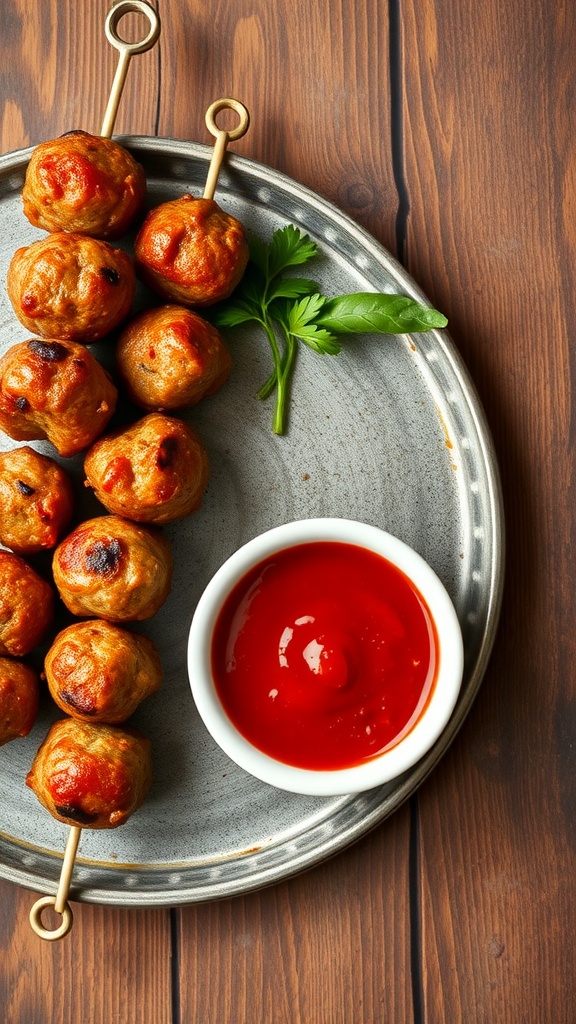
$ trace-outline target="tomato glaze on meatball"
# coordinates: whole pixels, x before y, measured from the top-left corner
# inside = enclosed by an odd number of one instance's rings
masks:
[[[130,312],[135,293],[136,281],[132,260],[125,252],[102,241],[75,233],[58,232],[17,250],[10,263],[7,276],[7,291],[16,316],[27,329],[45,338],[67,339],[87,344],[103,337],[120,324]]]
[[[6,657],[0,657],[0,746],[14,739],[26,736],[32,728],[36,719],[39,707],[39,679],[34,669],[21,661]]]
[[[67,472],[52,459],[26,445],[6,452],[0,452],[0,542],[18,554],[29,555],[53,548],[69,524],[73,514],[74,500],[72,482]]]
[[[33,339],[11,346],[0,360],[0,428],[15,440],[48,439],[62,456],[69,457],[89,446],[103,431],[116,408],[117,391],[109,375],[84,346],[68,341],[49,341]]]
[[[148,213],[137,235],[134,247],[136,268],[143,281],[165,298],[191,306],[208,306],[229,296],[241,279],[249,259],[248,241],[244,227],[237,219],[222,210],[214,200],[199,198],[186,194],[179,198],[160,205]]]
[[[172,304],[144,311],[133,319],[123,330],[118,341],[116,355],[118,371],[130,399],[137,405],[150,411],[165,411],[191,407],[205,397],[212,395],[227,381],[232,368],[232,359],[228,348],[219,331],[196,313],[182,306]]]
[[[26,781],[44,807],[58,820],[72,826],[94,829],[108,829],[120,826],[141,806],[150,787],[152,778],[150,741],[135,730],[104,724],[90,724],[67,718],[54,723],[36,755]]]
[[[34,150],[27,168],[22,194],[24,214],[33,225],[51,232],[65,231],[83,234],[102,239],[116,239],[125,234],[142,210],[146,193],[146,182],[144,170],[128,151],[113,140],[93,135],[81,130],[73,130],[56,139],[42,143]]]
[[[19,556],[5,551],[0,551],[0,655],[19,657],[26,655],[43,640],[52,622],[54,611],[54,593],[50,584],[46,581]]]
[[[109,511],[135,521],[160,525],[182,518],[199,508],[208,482],[209,474],[209,462],[205,448],[195,431],[180,420],[160,413],[151,413],[129,427],[105,436],[95,443],[86,454],[84,466],[87,484],[93,488],[97,498]]]

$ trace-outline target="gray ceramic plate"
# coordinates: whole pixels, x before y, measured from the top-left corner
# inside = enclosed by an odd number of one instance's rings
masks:
[[[247,330],[229,335],[236,366],[229,385],[185,416],[204,438],[213,471],[202,511],[164,530],[174,546],[176,567],[172,594],[157,616],[142,628],[157,642],[166,672],[163,690],[143,704],[131,721],[153,739],[155,778],[147,803],[120,830],[83,832],[73,880],[73,898],[98,903],[145,905],[178,904],[234,895],[282,880],[347,847],[391,814],[421,783],[454,739],[480,686],[497,626],[503,575],[503,522],[497,466],[483,413],[467,373],[447,333],[352,339],[337,359],[303,351],[297,365],[288,435],[278,439],[271,432],[272,407],[254,397],[270,371],[266,344],[257,333]],[[234,549],[258,533],[288,520],[327,515],[353,518],[383,527],[416,548],[437,572],[453,598],[463,629],[466,657],[464,685],[455,714],[440,741],[422,762],[395,782],[364,794],[332,799],[305,798],[277,791],[243,773],[216,748],[195,711],[186,675],[186,637],[197,599],[212,574]],[[409,276],[375,240],[323,199],[269,168],[231,155],[219,182],[217,201],[264,238],[289,221],[308,231],[323,251],[313,273],[327,295],[364,290],[394,291],[426,301]],[[57,714],[47,698],[31,736],[0,748],[0,875],[41,892],[54,892],[68,829],[47,814],[23,783],[35,751]],[[201,194],[211,151],[207,146],[135,137],[123,140],[146,167],[151,206],[188,191]],[[1,282],[15,248],[43,236],[29,225],[21,211],[20,192],[29,151],[8,155],[0,161]],[[1,350],[26,337],[0,287]],[[103,512],[83,491],[81,459],[67,461],[78,482],[79,519]],[[103,363],[112,366],[113,343],[92,348]],[[50,446],[38,442],[38,449],[54,455]]]

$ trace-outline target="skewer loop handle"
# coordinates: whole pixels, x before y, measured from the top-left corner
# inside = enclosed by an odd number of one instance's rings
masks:
[[[204,199],[213,199],[220,170],[228,142],[237,140],[247,132],[250,122],[250,117],[247,108],[239,101],[232,98],[222,98],[212,103],[205,114],[205,122],[208,129],[216,140],[203,195]],[[222,109],[232,109],[239,115],[239,122],[236,128],[230,130],[220,129],[216,123],[216,116]]]
[[[73,921],[73,914],[68,902],[68,898],[74,865],[82,830],[79,826],[71,826],[65,849],[62,867],[56,896],[48,896],[40,898],[32,907],[29,916],[31,927],[40,938],[50,941],[62,938],[70,931]],[[52,906],[56,913],[62,915],[62,922],[54,929],[46,929],[42,923],[42,910],[48,906]]]
[[[105,33],[110,43],[118,50],[120,55],[100,133],[103,138],[111,138],[120,100],[128,71],[128,67],[132,56],[146,51],[154,45],[159,36],[161,28],[159,16],[153,7],[144,0],[122,0],[109,11],[105,24]],[[132,43],[126,42],[118,35],[117,26],[121,18],[129,12],[142,13],[147,18],[150,26],[149,32],[142,40]]]
[[[29,917],[31,926],[34,932],[41,938],[50,941],[57,940],[64,937],[71,929],[73,922],[73,917],[72,910],[67,902],[61,912],[62,919],[59,925],[54,929],[46,929],[42,923],[42,911],[48,906],[55,907],[57,897],[53,896],[47,896],[39,899],[31,908]]]
[[[238,100],[231,98],[222,98],[212,103],[207,110],[205,116],[205,122],[207,127],[211,134],[217,138],[223,133],[227,136],[227,141],[234,141],[240,138],[247,132],[250,122],[250,116],[246,107]],[[239,123],[234,129],[226,130],[218,128],[215,118],[218,113],[225,109],[232,109],[239,115]]]
[[[145,52],[153,46],[160,33],[160,20],[157,12],[151,5],[143,0],[121,0],[108,13],[105,24],[105,32],[109,42],[122,53],[128,53],[130,56]],[[142,40],[131,43],[124,41],[118,34],[117,27],[120,19],[128,13],[143,13],[148,20],[150,27],[148,33]]]

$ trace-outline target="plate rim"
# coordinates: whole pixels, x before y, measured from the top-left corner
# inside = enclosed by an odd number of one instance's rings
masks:
[[[409,772],[390,798],[384,798],[377,806],[337,837],[338,841],[327,842],[289,863],[261,870],[256,879],[224,882],[217,879],[196,895],[186,887],[165,890],[93,888],[74,887],[73,899],[86,903],[123,906],[175,906],[221,899],[269,887],[319,865],[362,839],[398,810],[429,776],[452,744],[467,718],[484,678],[496,638],[503,599],[505,574],[505,514],[500,472],[491,431],[477,389],[449,330],[427,332],[441,349],[459,383],[475,425],[488,486],[492,533],[492,570],[486,605],[486,625],[473,669],[457,706],[441,737],[424,758]],[[429,301],[416,282],[398,260],[372,235],[349,215],[316,192],[280,171],[239,154],[228,151],[225,164],[230,169],[278,186],[321,212],[376,256],[403,291],[419,301]],[[136,153],[143,148],[147,154],[172,155],[208,163],[213,151],[211,146],[181,139],[139,135],[117,135],[113,139]],[[54,880],[26,868],[3,863],[1,844],[6,839],[17,849],[29,849],[31,845],[0,832],[0,877],[34,891],[53,893],[56,887]],[[0,177],[8,171],[23,171],[36,145],[0,156]],[[144,869],[166,874],[167,866],[135,864],[125,866],[135,873]],[[114,875],[125,870],[123,864],[102,864],[104,874]],[[32,846],[44,859],[57,864],[61,857]],[[79,855],[77,862],[81,868],[84,859]],[[91,866],[98,862],[86,860]]]

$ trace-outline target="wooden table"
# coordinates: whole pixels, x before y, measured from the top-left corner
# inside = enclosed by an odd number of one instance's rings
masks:
[[[574,955],[576,876],[576,704],[574,411],[570,399],[576,371],[576,147],[573,123],[576,100],[576,17],[574,5],[556,0],[458,0],[364,0],[268,0],[213,2],[162,0],[162,40],[153,51],[133,61],[115,131],[208,141],[203,121],[205,107],[220,95],[238,95],[252,111],[252,129],[235,150],[290,175],[346,211],[398,256],[434,304],[449,316],[450,330],[479,391],[494,437],[503,480],[507,522],[507,582],[499,635],[480,695],[451,749],[416,795],[373,833],[335,859],[274,888],[228,901],[175,909],[127,910],[77,904],[73,937],[47,945],[28,928],[31,894],[0,882],[0,1015],[5,1024],[138,1024],[350,1024],[390,1022],[492,1024],[573,1024],[576,1014]],[[1,151],[15,150],[80,126],[97,132],[115,67],[115,53],[102,39],[106,3],[93,0],[1,0]]]

